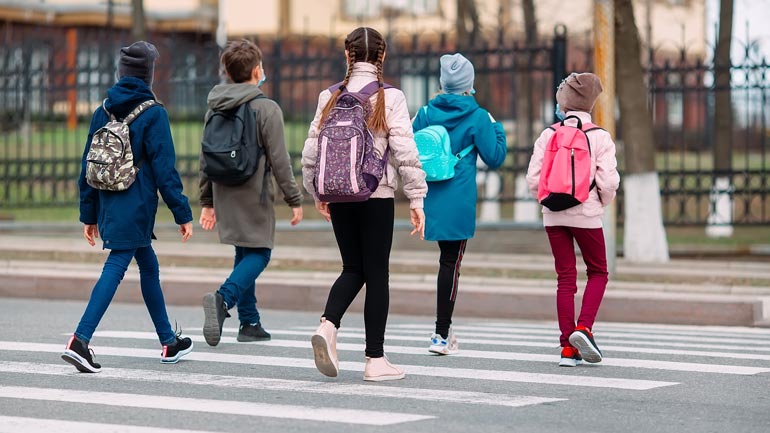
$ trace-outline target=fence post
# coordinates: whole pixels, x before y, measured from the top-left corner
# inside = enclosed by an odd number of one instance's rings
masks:
[[[270,62],[273,70],[270,78],[272,82],[271,85],[271,93],[270,98],[280,103],[281,99],[281,81],[282,47],[284,39],[280,36],[274,41],[273,50],[270,57]]]
[[[554,27],[554,34],[553,45],[551,53],[552,77],[552,88],[554,92],[554,98],[557,87],[566,76],[567,62],[567,30],[565,25],[559,24]],[[553,117],[553,124],[559,120],[555,115],[555,113],[551,113]]]
[[[69,130],[75,130],[77,126],[77,46],[78,42],[77,33],[77,28],[72,27],[67,30],[66,35],[66,47],[67,79],[66,77],[68,111],[67,126]]]

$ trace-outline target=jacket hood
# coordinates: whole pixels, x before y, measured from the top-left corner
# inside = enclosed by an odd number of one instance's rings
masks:
[[[141,103],[151,99],[155,99],[155,96],[149,86],[141,79],[134,77],[125,77],[121,79],[107,91],[107,100],[104,104],[106,110],[118,117],[123,117]]]
[[[217,85],[208,93],[207,101],[209,108],[216,111],[224,111],[233,109],[253,99],[262,94],[262,92],[259,87],[253,84],[245,83],[229,83]]]
[[[474,97],[465,95],[451,94],[440,94],[430,101],[428,105],[427,116],[431,124],[441,124],[449,128],[457,127],[467,116],[480,107]]]

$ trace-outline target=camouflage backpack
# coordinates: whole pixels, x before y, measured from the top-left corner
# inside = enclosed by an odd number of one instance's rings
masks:
[[[129,124],[148,108],[158,103],[154,100],[147,100],[138,106],[122,120],[117,120],[115,116],[105,109],[103,102],[102,107],[111,119],[106,125],[96,131],[93,135],[86,160],[86,180],[91,187],[102,190],[115,191],[122,191],[128,189],[134,182],[139,168],[134,165],[134,159],[130,141]]]

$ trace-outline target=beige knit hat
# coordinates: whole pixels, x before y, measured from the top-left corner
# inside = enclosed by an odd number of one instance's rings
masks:
[[[592,73],[573,73],[563,80],[558,89],[556,95],[556,100],[563,112],[572,111],[577,111],[590,112],[593,108],[598,97],[603,89],[599,77]]]

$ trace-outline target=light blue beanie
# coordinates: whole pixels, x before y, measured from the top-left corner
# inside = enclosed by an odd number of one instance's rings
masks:
[[[452,93],[459,94],[468,91],[473,93],[473,88],[475,75],[473,65],[469,60],[459,53],[441,56],[440,61],[440,86],[445,93]]]

